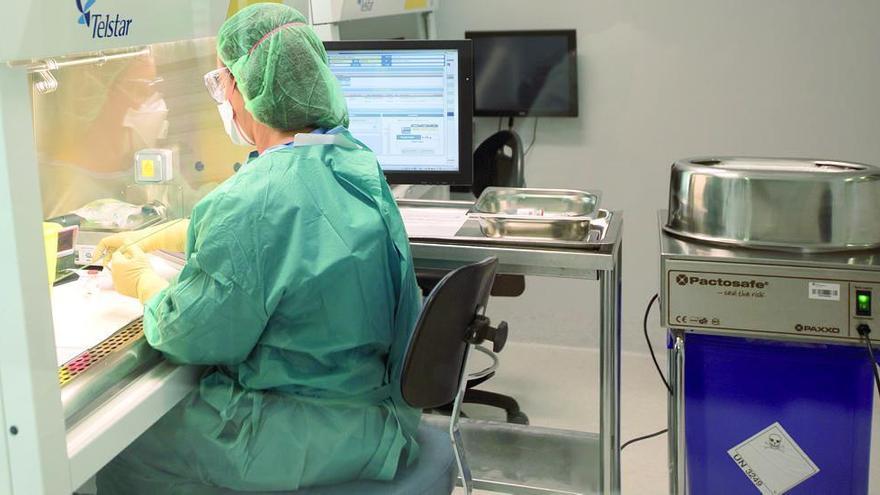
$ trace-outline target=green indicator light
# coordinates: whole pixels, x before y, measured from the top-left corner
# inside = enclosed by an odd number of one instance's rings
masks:
[[[856,293],[856,316],[866,317],[870,317],[872,312],[872,294],[868,291],[862,290],[858,290]]]

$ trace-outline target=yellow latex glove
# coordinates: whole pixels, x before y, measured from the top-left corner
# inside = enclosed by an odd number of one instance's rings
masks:
[[[124,246],[136,246],[146,253],[157,250],[164,250],[172,252],[184,252],[186,244],[186,237],[190,219],[178,219],[145,229],[114,234],[102,239],[96,247],[93,256],[92,263],[97,264],[102,261],[109,259],[111,255]]]
[[[153,296],[166,287],[169,283],[154,272],[145,253],[136,245],[116,252],[112,255],[112,277],[115,289],[121,294],[139,299],[144,304]]]

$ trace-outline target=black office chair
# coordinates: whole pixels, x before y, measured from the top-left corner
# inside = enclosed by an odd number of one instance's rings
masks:
[[[453,492],[456,467],[466,493],[472,494],[473,481],[466,461],[459,425],[460,406],[465,393],[466,374],[465,370],[469,352],[487,341],[491,341],[495,353],[502,351],[507,338],[507,325],[503,322],[494,328],[484,314],[497,265],[497,259],[493,257],[478,263],[467,265],[446,274],[436,285],[426,299],[406,352],[401,373],[401,391],[403,399],[414,408],[429,410],[452,402],[453,410],[448,429],[441,429],[422,423],[417,438],[421,448],[419,459],[415,465],[401,469],[393,481],[359,481],[329,486],[308,488],[297,491],[292,495],[417,495],[448,495]]]
[[[504,349],[508,334],[507,324],[503,322],[493,328],[485,313],[497,266],[497,258],[491,257],[481,262],[465,266],[449,273],[436,285],[427,298],[408,350],[402,374],[402,391],[404,400],[412,406],[424,409],[436,408],[453,403],[449,430],[462,483],[466,493],[471,494],[472,482],[458,425],[462,403],[465,397],[468,378],[479,379],[481,375],[468,375],[465,370],[470,349],[482,349],[483,342],[492,341],[494,354]]]
[[[518,133],[511,129],[498,131],[480,144],[474,152],[474,167],[472,191],[475,197],[479,197],[485,188],[491,186],[516,187],[525,187],[524,166],[525,159],[523,143]]]
[[[481,143],[474,152],[473,159],[473,179],[471,187],[461,186],[455,186],[450,189],[454,192],[466,193],[470,192],[477,198],[488,186],[517,187],[525,187],[524,165],[525,161],[523,141],[520,136],[512,129],[505,129],[497,132],[490,136]]]
[[[480,144],[474,153],[474,174],[472,187],[458,192],[470,192],[477,198],[488,186],[525,187],[524,166],[524,150],[521,137],[512,129],[498,131]],[[497,356],[487,349],[479,348],[491,359],[492,364],[481,377],[472,379],[467,382],[467,391],[463,402],[504,409],[508,423],[528,425],[530,421],[515,399],[509,396],[475,388],[494,377],[499,364]],[[523,294],[525,289],[525,278],[520,275],[499,274],[494,280],[491,295],[495,297],[517,297]],[[418,269],[416,272],[419,285],[425,295],[429,293],[448,271],[429,269]],[[439,409],[449,413],[453,407],[450,403]]]
[[[507,423],[529,425],[529,418],[514,398],[506,395],[476,388],[495,376],[499,363],[497,355],[491,350],[480,347],[476,349],[490,358],[492,364],[468,379],[466,383],[466,392],[462,402],[498,408],[504,410]],[[493,297],[516,297],[524,293],[524,277],[516,275],[495,274],[490,293]],[[431,292],[434,288],[449,272],[444,270],[420,269],[417,273],[418,284],[425,295]],[[451,400],[450,403],[437,407],[438,411],[450,414],[454,408]]]

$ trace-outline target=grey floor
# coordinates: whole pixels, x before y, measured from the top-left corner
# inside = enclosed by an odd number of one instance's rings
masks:
[[[501,367],[497,375],[481,388],[514,396],[535,425],[592,432],[598,431],[598,354],[595,350],[533,344],[510,343],[501,355]],[[644,355],[624,353],[622,360],[622,436],[624,440],[662,429],[666,427],[666,405],[663,384],[659,379],[650,358]],[[666,440],[664,436],[633,444],[622,452],[622,493],[644,495],[668,494]],[[465,408],[469,416],[486,419],[502,419],[498,411],[478,406]]]

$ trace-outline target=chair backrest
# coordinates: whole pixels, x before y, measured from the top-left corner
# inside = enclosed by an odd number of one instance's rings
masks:
[[[401,379],[402,396],[410,406],[423,409],[442,406],[453,402],[458,391],[464,369],[468,345],[466,338],[468,329],[475,318],[486,307],[497,266],[497,258],[491,257],[480,262],[464,266],[449,273],[439,282],[426,299],[405,355]]]
[[[474,166],[472,192],[477,198],[487,186],[517,187],[524,187],[524,147],[520,137],[514,130],[501,130],[489,137],[478,146],[474,153]]]

